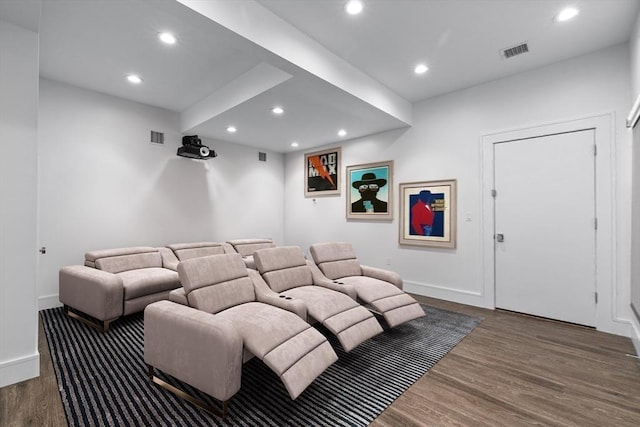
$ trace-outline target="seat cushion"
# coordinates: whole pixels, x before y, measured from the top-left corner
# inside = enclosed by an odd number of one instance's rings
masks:
[[[364,276],[353,276],[339,279],[342,283],[354,286],[358,295],[358,299],[369,304],[381,299],[390,297],[391,296],[403,294],[404,292],[388,282],[373,278]]]
[[[229,308],[218,313],[216,315],[233,323],[234,326],[242,338],[246,349],[262,360],[268,353],[289,339],[311,327],[294,313],[259,302],[250,302]]]
[[[179,278],[177,273],[169,269],[153,267],[155,268],[146,268],[124,271],[116,274],[122,279],[124,294],[124,299],[128,300],[164,291],[168,291],[176,288],[180,286]]]
[[[295,299],[299,299],[305,302],[307,306],[309,315],[319,322],[323,322],[329,318],[355,307],[359,307],[359,304],[347,295],[342,293],[318,286],[312,285],[293,288],[282,292],[281,294]]]

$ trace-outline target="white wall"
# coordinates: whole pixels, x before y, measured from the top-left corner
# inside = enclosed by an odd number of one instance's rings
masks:
[[[624,127],[624,119],[629,105],[628,92],[630,84],[628,45],[621,45],[521,74],[427,100],[414,105],[414,124],[412,128],[341,143],[343,154],[343,170],[348,165],[394,159],[394,192],[401,182],[447,179],[458,179],[458,231],[457,248],[453,250],[402,247],[398,246],[398,202],[394,199],[395,219],[391,222],[345,221],[345,189],[340,197],[305,199],[303,191],[303,152],[292,153],[286,156],[286,210],[285,242],[306,248],[312,243],[321,241],[344,240],[352,242],[363,263],[397,270],[413,292],[475,305],[493,307],[493,301],[485,301],[486,287],[494,284],[483,284],[482,233],[480,220],[481,202],[481,136],[492,133],[573,119],[603,113],[615,112],[614,158],[615,206],[611,206],[616,227],[616,263],[611,286],[613,299],[610,319],[601,319],[598,328],[618,333],[627,331],[629,315],[630,154],[630,138]],[[471,222],[464,221],[468,214]]]
[[[0,141],[2,152],[0,156],[0,195],[2,207],[0,211],[0,387],[34,377],[39,374],[39,356],[37,348],[36,272],[37,266],[36,236],[37,226],[36,212],[38,105],[38,34],[0,20]]]
[[[136,245],[162,246],[172,243],[199,241],[223,241],[234,238],[271,237],[280,244],[283,240],[284,192],[283,154],[268,152],[268,162],[258,162],[258,149],[219,141],[203,140],[204,144],[217,151],[219,157],[204,161],[187,159],[176,156],[176,149],[181,143],[178,113],[132,102],[42,78],[40,96],[39,166],[39,246],[46,246],[47,254],[40,256],[39,285],[40,309],[58,305],[58,271],[61,266],[83,263],[85,251]],[[165,132],[165,146],[154,145],[149,142],[150,130]]]

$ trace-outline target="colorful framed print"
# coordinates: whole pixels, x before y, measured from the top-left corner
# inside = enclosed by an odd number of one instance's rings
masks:
[[[399,184],[400,200],[400,220],[399,241],[400,245],[410,245],[445,248],[456,248],[456,208],[457,186],[456,180],[444,180],[442,181],[432,181],[405,183]]]
[[[313,197],[331,195],[340,195],[341,189],[340,175],[341,165],[341,148],[337,147],[321,151],[310,153],[306,153],[304,157],[305,167],[304,175],[305,177],[305,197]]]
[[[346,219],[389,220],[393,219],[393,161],[382,162],[350,166],[346,170]]]

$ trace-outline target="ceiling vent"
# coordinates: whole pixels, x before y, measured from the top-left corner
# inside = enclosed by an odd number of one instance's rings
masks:
[[[522,43],[522,44],[501,50],[500,53],[503,58],[506,59],[529,52],[528,44],[526,43]]]

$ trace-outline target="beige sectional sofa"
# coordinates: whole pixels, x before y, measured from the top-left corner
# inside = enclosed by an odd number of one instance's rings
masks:
[[[391,327],[425,315],[415,300],[402,291],[402,279],[396,273],[360,265],[350,245],[345,243],[320,244],[310,247],[316,263],[306,259],[300,247],[278,247],[269,239],[243,239],[224,243],[206,242],[171,244],[163,248],[135,247],[86,252],[84,265],[62,267],[59,274],[60,299],[68,315],[106,332],[111,322],[119,317],[145,310],[144,358],[149,367],[149,379],[214,414],[226,416],[228,400],[240,389],[242,364],[256,356],[276,373],[294,400],[338,358],[324,335],[310,325],[318,322],[337,337],[344,350],[349,351],[384,330],[372,312],[381,314]],[[220,410],[205,404],[170,385],[155,375],[156,368],[222,401]]]
[[[111,322],[119,317],[144,310],[148,304],[169,298],[170,291],[181,286],[177,272],[165,267],[162,256],[158,248],[150,247],[131,247],[92,251],[85,254],[84,265],[67,266],[59,270],[59,298],[67,314],[101,331],[107,331]]]

